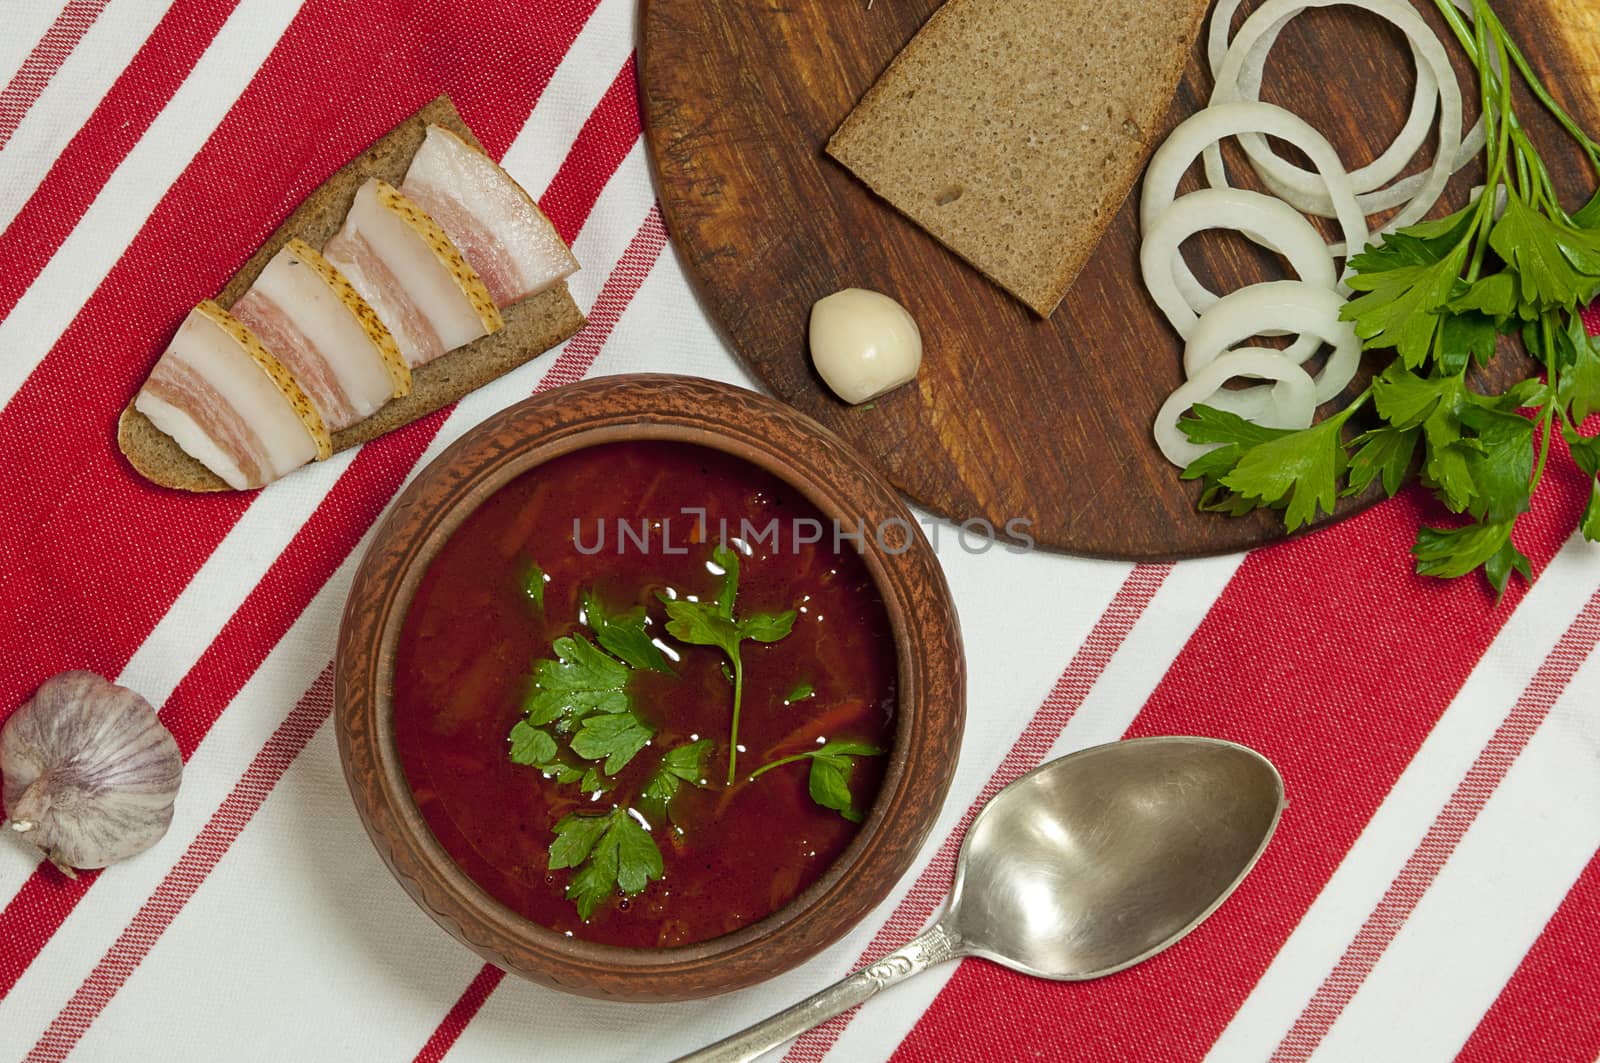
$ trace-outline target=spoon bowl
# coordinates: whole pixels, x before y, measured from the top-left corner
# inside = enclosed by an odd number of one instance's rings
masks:
[[[1076,981],[1102,977],[1141,962],[1177,942],[1220,906],[1255,864],[1272,836],[1285,803],[1282,779],[1262,755],[1232,742],[1197,737],[1154,737],[1095,746],[1045,764],[1010,783],[974,818],[960,850],[952,896],[940,920],[906,945],[785,1011],[682,1060],[698,1063],[743,1063],[870,998],[885,988],[946,960],[975,955],[1039,978]]]
[[[1268,760],[1244,746],[1203,738],[1165,737],[1132,740],[1086,749],[1041,766],[1010,784],[976,816],[964,840],[946,923],[963,943],[966,951],[1031,975],[1058,980],[1085,980],[1104,976],[1137,963],[1179,940],[1221,904],[1258,859],[1274,829],[1284,801],[1282,781]]]

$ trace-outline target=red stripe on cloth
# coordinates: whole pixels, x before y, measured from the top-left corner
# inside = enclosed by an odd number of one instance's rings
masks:
[[[444,409],[365,445],[336,483],[163,704],[159,716],[173,734],[185,759],[189,758],[233,698],[374,523],[444,423],[450,410]]]
[[[453,1006],[415,1058],[414,1063],[440,1063],[473,1018],[504,977],[504,971],[491,964],[485,964]]]
[[[1171,564],[1142,564],[1134,567],[977,797],[972,802],[908,891],[856,960],[854,969],[871,964],[919,933],[943,905],[953,882],[956,857],[972,819],[1003,787],[1043,762],[1171,571]],[[800,1036],[785,1055],[785,1063],[815,1063],[827,1054],[857,1013],[854,1009],[824,1023]]]
[[[53,1063],[65,1059],[112,997],[127,980],[251,820],[285,772],[330,715],[333,697],[333,670],[331,664],[324,669],[264,745],[218,809],[27,1055],[27,1063]]]
[[[172,731],[186,760],[270,651],[376,519],[444,421],[445,411],[376,440],[362,449],[328,495],[167,699],[160,711],[161,720]],[[88,891],[92,878],[69,880],[42,862],[0,917],[0,939],[8,943],[0,958],[0,999],[8,991]]]
[[[984,962],[964,962],[895,1054],[895,1059],[953,1061],[1056,1054],[1064,1043],[1086,1057],[1162,1061],[1199,1058],[1209,1049],[1344,856],[1524,593],[1515,587],[1497,609],[1481,580],[1435,581],[1413,575],[1408,551],[1420,522],[1445,519],[1419,491],[1415,490],[1318,534],[1290,540],[1248,557],[1130,728],[1128,737],[1191,732],[1239,741],[1268,755],[1285,777],[1290,800],[1275,838],[1257,868],[1202,930],[1145,964],[1103,980],[1064,986],[1026,978]],[[1553,461],[1518,539],[1540,570],[1570,533],[1589,494],[1589,484],[1564,461]]]
[[[584,125],[571,152],[553,177],[540,202],[565,241],[571,243],[577,231],[572,219],[587,216],[604,184],[593,181],[594,173],[614,173],[640,135],[641,125],[634,53],[629,57]]]
[[[1600,855],[1596,853],[1457,1057],[1457,1063],[1502,1063],[1507,1060],[1553,1059],[1591,1061],[1600,1056],[1600,1010],[1595,1007],[1595,987],[1600,984]]]
[[[608,276],[589,314],[587,326],[569,341],[560,353],[538,388],[540,392],[576,381],[586,375],[610,337],[612,331],[657,261],[668,240],[658,206],[653,204],[640,227]]]
[[[260,787],[249,788],[250,802],[236,805],[226,800],[189,848],[192,854],[204,841],[207,863],[186,869],[182,860],[141,910],[54,1021],[34,1051],[60,1052],[40,1058],[60,1058],[66,1054],[139,964],[264,801],[305,741],[300,741],[273,774],[260,776]],[[631,300],[665,245],[665,232],[657,209],[653,205],[643,224],[611,272],[598,298],[587,329],[571,342],[541,380],[535,391],[544,391],[565,382],[564,376],[574,371],[580,376],[592,365],[616,321]],[[350,535],[349,545],[332,544],[329,565],[336,566],[363,535],[378,514],[344,512],[328,519],[348,526],[346,533],[312,528],[322,513],[340,510],[331,497],[301,531],[294,542],[326,542],[325,535]],[[387,442],[413,436],[421,441],[410,461],[395,463],[403,477],[443,422],[444,410],[366,446],[357,458],[358,462]],[[317,695],[321,685],[331,682],[332,664],[327,665],[301,703],[314,702],[321,714],[309,727],[314,732],[331,708],[331,696]],[[266,610],[254,610],[256,622],[278,622],[270,608],[275,596],[269,591],[260,603]],[[239,689],[208,691],[197,681],[195,697],[217,695],[220,705],[230,701]],[[287,720],[258,755],[253,767],[267,757],[276,766],[273,744],[289,724]],[[354,462],[338,484],[370,482],[370,477],[357,476]],[[192,750],[184,735],[173,728],[186,755]],[[167,888],[175,877],[182,877],[183,889],[180,893]],[[580,337],[591,337],[576,355],[568,357]],[[303,601],[284,622],[285,631],[304,606]],[[240,686],[260,661],[256,661],[237,679]],[[219,661],[237,661],[237,655],[221,651]],[[277,570],[277,564],[256,591],[262,592]],[[383,497],[384,505],[399,484],[395,482]],[[249,773],[233,792],[237,795],[250,779]],[[282,631],[270,635],[270,645],[276,645]],[[178,695],[176,691],[163,710],[163,717]],[[184,683],[201,671],[199,664]],[[0,937],[11,928],[0,925]],[[247,614],[244,606],[234,619]],[[452,1043],[460,1030],[448,1036]],[[461,1020],[463,1029],[470,1013]],[[493,985],[483,990],[485,998]],[[223,643],[220,637],[213,650]]]
[[[5,935],[5,947],[0,950],[0,1000],[8,992],[79,900],[89,890],[100,871],[79,872],[77,879],[69,880],[41,862],[0,913],[0,927]]]
[[[0,319],[6,318],[75,227],[113,173],[182,84],[236,5],[238,0],[176,0],[84,124],[65,147],[30,197],[0,237],[0,260],[9,264],[0,276]]]
[[[104,8],[107,0],[70,0],[31,51],[12,78],[0,92],[0,149],[4,148],[22,120]]]
[[[0,610],[0,647],[29,645],[29,653],[0,667],[0,719],[50,674],[76,666],[115,676],[255,496],[197,496],[156,489],[131,472],[114,447],[116,419],[190,305],[217,290],[282,217],[328,174],[442,87],[449,88],[492,152],[503,153],[593,6],[592,0],[552,4],[545,18],[530,19],[525,3],[495,0],[465,10],[439,9],[435,25],[392,8],[374,8],[354,0],[311,0],[301,11],[249,87],[53,350],[0,415],[0,449],[14,455],[0,470],[0,577],[10,609]],[[196,219],[228,219],[196,239]]]
[[[218,715],[382,509],[444,420],[443,411],[365,446],[313,516],[172,695],[162,713],[187,755],[196,747]],[[0,939],[9,943],[0,957],[0,998],[4,997],[86,891],[91,880],[67,881],[42,864],[0,916]],[[125,605],[151,573],[142,573],[140,581],[112,581],[119,593],[90,595],[61,609],[64,631],[78,633],[77,641],[63,638],[57,645],[35,637],[27,664],[46,674],[68,665],[48,666],[52,650],[69,660],[83,660],[85,628],[92,631],[96,610]],[[159,610],[166,607],[232,525],[246,502],[228,497],[237,510],[224,526],[208,527],[198,514],[187,514],[190,525],[166,543],[191,565],[168,590]],[[136,500],[183,509],[221,501],[134,486]],[[84,574],[75,570],[58,573],[45,572],[33,594],[23,589],[22,598],[31,607]],[[150,514],[131,502],[108,531],[118,539],[137,533],[137,520]],[[496,86],[498,106],[523,107],[517,126],[532,109],[532,98],[514,96],[509,82]],[[118,572],[139,571],[125,550],[112,543],[112,558],[85,558],[80,563],[115,564]],[[116,646],[120,658],[101,672],[117,674],[148,627]],[[90,520],[75,526],[86,538],[109,522]],[[502,152],[513,134],[502,131],[496,153]],[[591,177],[602,185],[611,175],[592,172]],[[46,557],[41,563],[52,566],[61,560]],[[186,555],[179,547],[201,545]],[[580,27],[569,27],[568,44]],[[537,82],[536,93],[548,80],[548,74]],[[10,698],[0,702],[9,712]],[[0,632],[9,618],[0,617]]]
[[[1600,641],[1600,592],[1596,591],[1545,659],[1508,715],[1493,734],[1349,946],[1285,1035],[1271,1058],[1282,1063],[1309,1059],[1392,942],[1577,671]]]

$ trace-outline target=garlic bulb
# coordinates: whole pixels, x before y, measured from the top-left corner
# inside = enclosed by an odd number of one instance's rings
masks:
[[[143,697],[87,671],[71,671],[49,678],[30,701],[17,709],[0,729],[0,771],[4,780],[3,796],[11,830],[21,833],[69,877],[73,868],[99,868],[144,851],[164,835],[173,817],[173,802],[181,779],[182,758],[175,740]]]

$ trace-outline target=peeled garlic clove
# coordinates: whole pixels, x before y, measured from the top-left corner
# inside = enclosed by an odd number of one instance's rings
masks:
[[[99,868],[146,850],[165,834],[173,817],[173,803],[181,779],[182,758],[176,742],[147,701],[134,692],[86,671],[71,671],[46,680],[31,700],[16,710],[0,730],[0,771],[4,780],[3,796],[11,830],[21,833],[69,876],[74,868]]]
[[[846,402],[860,404],[910,382],[919,372],[923,352],[920,332],[912,315],[899,303],[885,294],[865,289],[847,288],[820,299],[813,305],[809,322],[809,345],[815,367],[827,386]]]

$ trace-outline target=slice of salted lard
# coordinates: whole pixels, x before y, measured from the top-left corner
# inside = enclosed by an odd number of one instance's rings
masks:
[[[450,131],[431,124],[400,188],[436,220],[484,281],[498,306],[503,308],[542,292],[578,270],[579,264],[548,218],[522,187],[494,161]]]
[[[231,313],[247,326],[294,376],[313,403],[330,431],[338,431],[372,414],[389,399],[410,392],[410,371],[390,334],[374,312],[336,268],[302,240],[292,239],[271,259],[247,292],[231,307]]]
[[[370,179],[360,187],[342,229],[323,247],[323,256],[339,270],[378,315],[412,368],[501,328],[503,319],[485,284],[446,233],[421,207],[383,180]]]
[[[300,466],[331,453],[331,441],[320,415],[293,377],[240,321],[209,299],[191,311],[136,398],[134,406],[191,455],[235,489],[259,488]]]

